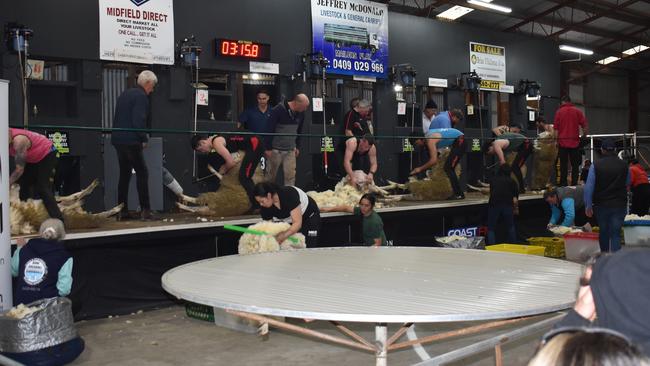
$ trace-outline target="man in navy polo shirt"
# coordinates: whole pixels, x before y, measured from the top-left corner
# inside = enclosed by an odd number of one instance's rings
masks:
[[[269,108],[269,104],[270,96],[267,90],[263,89],[259,89],[256,94],[257,106],[245,109],[240,115],[239,118],[238,127],[251,132],[260,133],[265,133],[269,132],[268,120],[271,114],[271,108]]]

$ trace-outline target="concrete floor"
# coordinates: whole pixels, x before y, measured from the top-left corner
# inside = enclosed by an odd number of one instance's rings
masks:
[[[271,329],[270,336],[260,337],[253,334],[245,334],[216,326],[212,323],[187,317],[183,306],[169,308],[124,316],[81,322],[77,323],[78,329],[86,344],[86,349],[72,365],[138,365],[142,366],[157,365],[269,365],[273,366],[308,365],[374,365],[374,355],[353,349],[327,343],[275,329]],[[532,356],[543,331],[507,344],[503,348],[505,365],[525,365]],[[431,344],[424,347],[429,354],[436,355],[504,332],[515,327],[505,327],[498,330]],[[411,347],[388,354],[389,365],[410,365],[421,360]],[[460,328],[459,323],[420,324],[415,328],[418,336]],[[494,351],[489,351],[452,364],[478,366],[495,364]],[[370,324],[352,324],[351,328],[367,339],[373,339],[374,332]],[[340,335],[329,323],[317,321],[306,325],[307,327],[333,334]],[[292,319],[292,324],[305,325],[303,321]]]

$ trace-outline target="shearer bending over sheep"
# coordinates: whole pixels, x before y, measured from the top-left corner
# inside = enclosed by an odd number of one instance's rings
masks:
[[[318,246],[318,235],[321,226],[320,211],[315,201],[299,188],[292,186],[285,186],[281,187],[271,182],[264,182],[254,185],[254,197],[261,207],[260,212],[262,219],[267,220],[277,220],[288,221],[291,225],[288,229],[277,234],[275,237],[278,243],[282,243],[289,237],[298,232],[302,233],[306,239],[306,246],[309,248]]]
[[[455,169],[459,162],[465,152],[465,142],[464,135],[461,131],[451,128],[441,128],[437,129],[430,129],[425,138],[421,131],[415,131],[411,134],[410,143],[414,146],[421,148],[425,145],[428,151],[429,160],[422,165],[413,169],[409,175],[417,175],[436,165],[438,161],[438,149],[448,147],[452,148],[445,162],[444,170],[447,175],[454,193],[447,199],[464,199],[465,197],[458,180]]]
[[[9,128],[9,153],[15,160],[15,168],[10,177],[10,184],[19,183],[20,187],[20,199],[25,200],[29,198],[35,198],[34,193],[39,195],[50,217],[64,221],[63,216],[53,195],[52,185],[58,161],[59,155],[53,144],[47,137],[27,130]]]
[[[253,194],[254,183],[252,178],[255,173],[258,164],[264,152],[264,148],[261,140],[256,136],[243,136],[237,135],[223,136],[215,135],[210,137],[202,135],[194,135],[191,140],[191,146],[197,152],[206,154],[214,152],[218,154],[223,158],[225,162],[219,169],[219,174],[223,175],[236,165],[235,159],[233,158],[232,153],[241,150],[245,151],[245,155],[239,171],[239,181],[246,191],[253,207],[258,207]]]
[[[374,183],[374,175],[377,171],[378,166],[377,161],[377,156],[375,142],[374,138],[372,134],[366,134],[361,137],[351,137],[346,140],[345,145],[345,152],[343,160],[343,166],[347,175],[348,183],[353,186],[365,183]],[[366,182],[358,182],[354,170],[362,170],[362,157],[367,155],[370,162],[370,167],[366,177]]]
[[[512,170],[517,180],[520,193],[525,193],[525,184],[521,169],[525,164],[528,157],[533,152],[533,145],[531,141],[522,134],[507,132],[498,136],[492,141],[488,141],[483,145],[482,150],[485,154],[492,155],[496,155],[500,166],[506,164],[506,153],[513,152],[518,152],[512,164]]]

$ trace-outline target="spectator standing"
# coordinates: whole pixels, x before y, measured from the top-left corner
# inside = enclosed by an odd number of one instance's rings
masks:
[[[580,146],[580,131],[582,128],[582,137],[588,135],[588,126],[587,121],[583,113],[571,103],[569,95],[563,97],[559,108],[555,115],[554,123],[553,127],[557,133],[559,152],[558,152],[560,163],[560,186],[564,186],[568,185],[568,164],[570,161],[571,167],[571,185],[577,185],[580,170],[581,155]]]
[[[599,236],[600,248],[602,252],[615,251],[620,250],[620,235],[627,209],[627,187],[630,181],[630,174],[627,164],[616,156],[616,144],[612,139],[607,139],[602,142],[601,149],[603,157],[591,165],[584,189],[585,212],[588,218],[595,214],[600,229]]]
[[[347,112],[344,118],[345,129],[344,131],[346,136],[352,136],[361,137],[367,133],[373,133],[370,130],[368,120],[371,107],[370,101],[363,99],[357,101],[356,105]]]
[[[422,118],[422,124],[423,134],[427,134],[430,128],[431,123],[436,116],[438,112],[438,107],[435,101],[432,100],[428,100],[423,111]]]
[[[263,89],[259,89],[256,94],[256,106],[245,109],[239,116],[238,127],[246,130],[252,132],[263,134],[268,132],[269,126],[268,120],[269,120],[271,113],[271,109],[269,105],[270,96],[267,90]]]
[[[269,131],[278,134],[283,134],[276,136],[267,136],[265,139],[265,156],[269,162],[269,181],[273,182],[275,181],[278,169],[282,166],[284,175],[284,185],[291,186],[295,184],[296,166],[296,159],[299,154],[300,144],[300,134],[302,130],[304,119],[304,113],[309,106],[309,98],[303,93],[295,95],[291,100],[285,100],[281,102],[272,109],[269,119]]]
[[[630,161],[631,188],[632,196],[631,213],[641,216],[647,215],[650,207],[650,184],[647,173],[639,163],[638,159],[634,159]]]
[[[123,208],[118,218],[123,219],[129,218],[128,207],[128,193],[132,170],[135,170],[138,195],[141,209],[141,217],[144,221],[153,219],[150,206],[148,183],[148,171],[142,150],[147,147],[148,139],[147,133],[140,131],[113,131],[111,141],[117,152],[119,165],[118,204],[124,204]],[[130,129],[145,129],[150,111],[150,106],[148,97],[153,91],[157,83],[157,77],[153,72],[146,70],[140,73],[137,79],[137,86],[124,91],[117,100],[113,124],[113,128]]]

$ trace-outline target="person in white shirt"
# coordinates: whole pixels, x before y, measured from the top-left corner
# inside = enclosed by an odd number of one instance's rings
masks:
[[[438,112],[438,108],[436,102],[430,99],[426,104],[422,116],[422,124],[423,132],[425,135],[428,133],[430,126],[432,120],[434,119]]]

